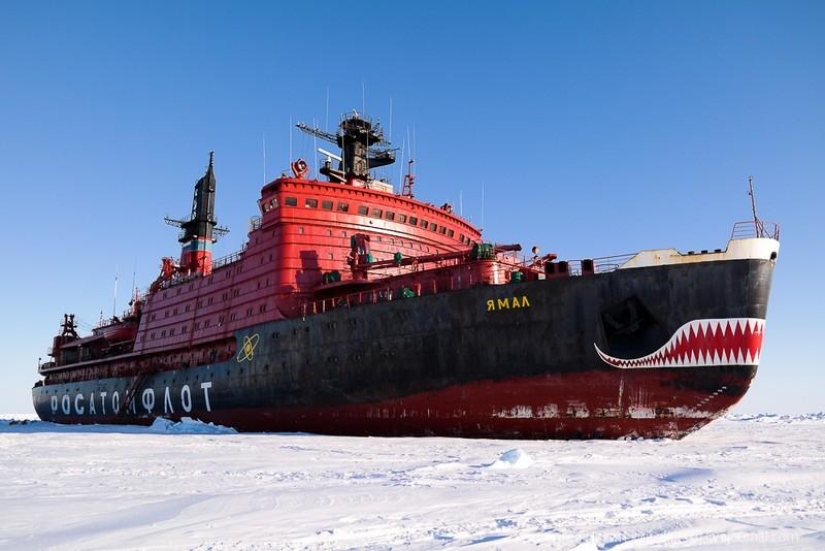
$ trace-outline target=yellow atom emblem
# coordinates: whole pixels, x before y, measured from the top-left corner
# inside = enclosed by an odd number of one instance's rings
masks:
[[[258,333],[251,336],[244,336],[243,344],[236,357],[236,361],[239,363],[247,360],[251,361],[254,357],[254,351],[260,338]]]

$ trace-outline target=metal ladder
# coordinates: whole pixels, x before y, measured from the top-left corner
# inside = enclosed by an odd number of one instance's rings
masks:
[[[134,377],[127,388],[124,395],[124,401],[119,412],[120,415],[125,415],[134,400],[138,389],[149,376],[151,374],[147,372],[143,372]]]

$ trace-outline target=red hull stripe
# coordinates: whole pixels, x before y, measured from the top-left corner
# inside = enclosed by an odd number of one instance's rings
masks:
[[[695,320],[685,324],[658,350],[643,357],[632,359],[617,358],[604,353],[594,344],[597,353],[604,362],[616,368],[629,369],[716,366],[721,365],[758,365],[761,353],[765,320],[757,318],[728,318]]]

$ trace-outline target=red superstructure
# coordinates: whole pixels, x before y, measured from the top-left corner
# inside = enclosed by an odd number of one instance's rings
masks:
[[[412,286],[423,265],[393,260],[399,253],[403,259],[427,257],[431,263],[450,261],[448,253],[468,254],[473,243],[480,240],[480,231],[445,207],[437,207],[387,191],[371,189],[361,182],[342,184],[292,177],[278,178],[263,188],[259,203],[261,216],[256,218],[245,250],[215,261],[209,273],[171,271],[167,280],[162,276],[155,291],[145,298],[144,315],[148,317],[137,336],[135,351],[143,353],[165,350],[182,345],[189,347],[231,336],[234,330],[255,323],[303,315],[302,305],[313,303],[319,297],[341,294],[341,290],[355,291],[369,281],[359,275],[367,268],[354,269],[353,240],[365,240],[369,245],[370,260],[361,264],[391,261],[392,265],[368,269],[372,279],[405,275]],[[427,274],[420,284],[431,283],[436,274]]]

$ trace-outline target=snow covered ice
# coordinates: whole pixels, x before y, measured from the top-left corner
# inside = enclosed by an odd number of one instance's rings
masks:
[[[177,423],[160,420],[150,427],[63,426],[5,418],[0,423],[0,549],[188,549],[192,550],[261,549],[552,549],[581,551],[647,549],[825,549],[825,414],[802,416],[729,416],[680,441],[511,441],[434,438],[357,438],[291,434],[238,434],[230,429],[188,421]]]

